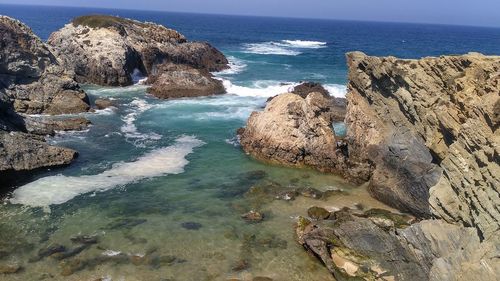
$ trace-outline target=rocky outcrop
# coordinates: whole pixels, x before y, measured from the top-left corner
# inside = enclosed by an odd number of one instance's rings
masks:
[[[225,89],[223,85],[222,81],[214,79],[210,73],[206,70],[193,68],[188,66],[168,64],[162,64],[156,74],[149,77],[147,83],[152,85],[147,92],[161,99],[206,96],[225,93]]]
[[[296,229],[299,242],[309,251],[320,259],[338,280],[474,280],[480,276],[481,280],[495,280],[500,272],[500,264],[498,260],[498,250],[495,246],[500,242],[498,237],[492,241],[481,241],[474,228],[467,228],[450,224],[440,220],[426,220],[410,225],[411,220],[408,216],[391,213],[387,211],[372,209],[363,213],[346,209],[328,215],[328,219],[316,221],[300,217]]]
[[[89,110],[88,98],[71,76],[66,73],[54,55],[44,43],[24,24],[14,19],[4,16],[0,16],[0,93],[4,93],[13,103],[14,109],[18,112],[33,114],[58,114],[83,112]]]
[[[457,222],[465,226],[475,226],[482,240],[497,234],[500,228],[500,157],[499,111],[500,105],[500,57],[488,57],[478,54],[471,54],[460,56],[446,56],[416,60],[403,60],[392,57],[370,57],[356,51],[347,55],[349,70],[349,87],[347,117],[347,140],[350,161],[370,164],[367,170],[371,175],[369,188],[372,195],[383,202],[422,217],[437,217],[451,223]]]
[[[292,93],[285,93],[277,96],[270,101],[262,112],[253,112],[248,120],[246,127],[239,130],[240,143],[244,151],[260,160],[292,166],[307,166],[323,171],[342,173],[348,169],[345,159],[344,145],[336,138],[332,127],[331,100],[320,93],[311,93],[305,98]],[[357,167],[351,167],[353,171]]]
[[[58,31],[51,35],[48,42],[53,48],[56,55],[61,58],[68,70],[74,71],[78,83],[92,83],[101,85],[120,86],[133,84],[134,75],[141,74],[145,76],[157,74],[158,66],[165,63],[189,66],[193,68],[208,71],[219,71],[226,68],[228,62],[222,53],[207,43],[195,42],[188,42],[184,36],[176,31],[157,24],[103,15],[91,15],[78,17]]]

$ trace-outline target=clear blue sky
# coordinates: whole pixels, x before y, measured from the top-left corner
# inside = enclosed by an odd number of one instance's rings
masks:
[[[376,21],[414,22],[465,25],[490,26],[500,27],[500,0],[0,0],[1,3],[49,5],[95,7],[171,11],[205,13],[247,15],[290,17],[321,18]]]

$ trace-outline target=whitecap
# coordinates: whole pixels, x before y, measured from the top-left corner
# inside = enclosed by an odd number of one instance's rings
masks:
[[[306,49],[315,49],[324,48],[327,46],[327,42],[316,41],[296,40],[283,40],[276,42],[277,41],[272,41],[257,43],[247,43],[243,45],[243,52],[247,53],[267,55],[279,55],[296,56],[302,54],[301,50]]]
[[[244,48],[243,52],[246,53],[266,55],[279,55],[292,56],[296,56],[301,54],[301,52],[296,50],[291,49],[282,43],[274,42],[265,42],[261,43],[250,43],[244,44]]]
[[[169,174],[179,174],[184,172],[184,167],[190,162],[185,158],[188,154],[192,153],[194,148],[199,147],[205,143],[193,136],[184,136],[177,139],[173,145],[158,149],[153,150],[132,162],[120,162],[113,165],[112,168],[96,175],[68,176],[60,175],[45,177],[20,187],[13,192],[9,202],[13,204],[20,204],[35,207],[45,207],[56,204],[62,204],[80,195],[98,191],[105,191],[118,186],[122,186],[142,179],[156,177]]]
[[[146,83],[147,77],[143,75],[141,71],[139,69],[135,68],[133,71],[132,75],[131,75],[134,85],[142,85]]]
[[[244,61],[233,56],[229,56],[228,58],[228,62],[229,68],[221,71],[220,72],[216,72],[213,74],[218,75],[233,75],[238,74],[242,72],[247,68],[247,64]]]
[[[107,256],[114,257],[112,256],[117,256],[123,253],[121,251],[107,250],[103,252],[102,255]]]
[[[327,43],[327,42],[316,41],[296,40],[283,40],[281,41],[285,44],[287,44],[293,47],[308,49],[308,48],[313,49],[323,48],[326,47]]]
[[[255,97],[271,97],[282,93],[286,93],[292,91],[294,86],[299,85],[296,83],[287,82],[283,82],[268,80],[261,80],[252,82],[252,87],[239,86],[234,84],[230,81],[225,79],[222,79],[225,88],[227,93],[240,96]]]

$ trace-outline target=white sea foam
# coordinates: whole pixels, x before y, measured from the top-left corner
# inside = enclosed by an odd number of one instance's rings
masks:
[[[111,169],[95,175],[86,175],[77,177],[60,175],[45,177],[25,185],[15,190],[9,200],[12,204],[20,204],[35,207],[45,207],[56,204],[62,204],[70,200],[79,195],[93,192],[104,191],[143,179],[160,176],[168,174],[178,174],[183,172],[185,166],[190,162],[184,157],[193,152],[193,149],[204,144],[202,141],[192,136],[184,136],[177,139],[173,145],[166,147],[154,150],[140,157],[136,161],[130,162],[122,162],[114,164]]]
[[[347,87],[343,85],[335,84],[324,84],[323,87],[328,91],[331,96],[338,97],[345,97],[345,96],[347,92]]]
[[[316,49],[323,48],[327,46],[326,42],[315,41],[293,40],[282,40],[278,42],[273,41],[258,43],[250,43],[244,44],[244,48],[243,52],[248,53],[267,55],[281,55],[296,56],[301,54],[303,49]]]
[[[144,146],[143,142],[145,141],[158,140],[162,138],[162,136],[158,134],[154,133],[140,133],[136,127],[135,122],[138,116],[144,112],[152,108],[152,106],[146,101],[142,99],[136,98],[130,104],[129,114],[124,115],[122,119],[125,124],[121,126],[121,131],[124,135],[127,140],[132,141],[136,145],[142,147]]]
[[[270,97],[293,90],[293,87],[297,85],[297,83],[290,83],[268,80],[254,81],[251,87],[240,86],[238,85],[234,85],[231,81],[223,79],[223,84],[228,94],[232,94],[240,96],[266,97]]]
[[[283,40],[282,42],[291,46],[301,48],[308,48],[315,49],[322,48],[326,47],[327,43],[326,42],[314,41],[294,40]]]
[[[263,43],[251,43],[245,44],[243,52],[248,53],[266,55],[277,55],[296,56],[301,54],[301,51],[295,50],[288,48],[281,43],[273,42],[265,42]]]
[[[133,72],[131,76],[132,76],[132,80],[135,85],[143,85],[147,79],[147,77],[143,75],[141,71],[140,70],[136,68]]]
[[[244,61],[233,56],[229,56],[228,59],[229,65],[229,69],[214,73],[214,74],[219,75],[232,75],[237,74],[242,72],[246,69],[247,65]]]

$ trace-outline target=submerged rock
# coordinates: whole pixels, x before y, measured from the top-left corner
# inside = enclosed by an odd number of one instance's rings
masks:
[[[309,217],[316,220],[322,219],[326,219],[330,216],[330,212],[323,208],[315,206],[311,207],[307,210],[307,212]]]
[[[186,229],[191,230],[199,230],[202,226],[202,224],[195,222],[184,222],[180,224],[182,225],[181,226]]]
[[[207,43],[193,42],[188,42],[184,36],[176,31],[157,24],[105,15],[88,15],[75,18],[61,29],[50,36],[48,42],[53,48],[55,53],[67,68],[75,73],[78,82],[92,83],[101,85],[122,86],[134,83],[134,79],[139,73],[145,76],[157,73],[159,64],[172,63],[178,65],[186,65],[196,69],[202,69],[208,71],[219,71],[226,68],[228,62],[223,54]]]
[[[114,105],[113,101],[109,99],[99,98],[95,100],[94,103],[97,109],[101,110],[104,109],[114,106]]]
[[[22,270],[22,266],[21,266],[18,264],[7,264],[5,265],[0,265],[0,274],[13,274],[18,272]]]
[[[264,219],[264,215],[261,213],[257,211],[253,210],[249,211],[249,212],[242,215],[241,216],[245,221],[254,223],[259,222],[260,222]]]
[[[366,171],[371,174],[369,190],[374,197],[392,206],[424,218],[437,217],[452,223],[458,222],[466,226],[475,226],[482,237],[487,238],[498,234],[500,227],[500,211],[496,206],[500,206],[500,196],[497,188],[500,184],[499,135],[500,75],[500,56],[485,56],[473,53],[460,56],[429,57],[418,60],[405,60],[392,57],[371,57],[359,52],[347,54],[349,70],[348,112],[346,117],[349,160],[361,163],[370,163]]]

